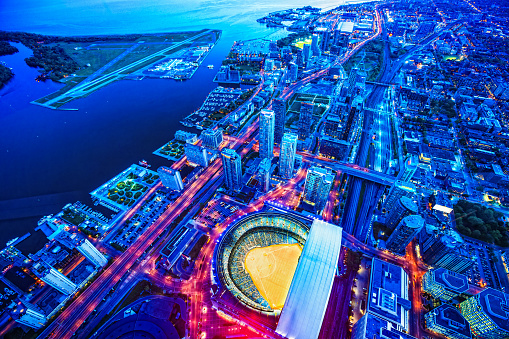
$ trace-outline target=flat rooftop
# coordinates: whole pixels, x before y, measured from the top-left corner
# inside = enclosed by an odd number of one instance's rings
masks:
[[[392,339],[415,339],[415,337],[400,331],[395,328],[392,323],[384,319],[378,317],[370,313],[366,313],[354,326],[352,333],[352,337],[358,339],[362,338],[367,339],[379,338],[381,333],[385,338]]]
[[[456,308],[448,304],[444,304],[431,311],[435,314],[435,322],[443,328],[446,328],[448,331],[452,331],[465,336],[471,337],[470,325],[466,319],[462,315],[460,311]]]
[[[460,294],[466,292],[469,288],[468,278],[465,275],[450,271],[444,268],[439,268],[433,271],[436,282],[442,285],[446,288]]]
[[[399,325],[403,329],[408,330],[408,311],[411,307],[411,303],[408,299],[408,276],[401,267],[397,266],[375,258],[372,265],[371,272],[367,311],[372,313],[383,319],[385,319]]]
[[[318,338],[330,295],[341,249],[342,228],[320,220],[314,220],[294,275],[290,289],[283,308],[276,332],[285,337],[295,339],[309,339]]]
[[[488,288],[475,296],[478,297],[483,310],[493,322],[495,322],[498,326],[506,331],[509,331],[509,294],[504,293],[498,290]]]

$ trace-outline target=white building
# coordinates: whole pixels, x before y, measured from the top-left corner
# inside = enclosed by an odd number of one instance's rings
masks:
[[[35,329],[38,329],[45,325],[46,321],[46,317],[42,310],[38,307],[34,305],[27,302],[20,302],[11,310],[11,315],[14,320],[19,323]]]
[[[164,166],[160,167],[159,167],[157,171],[161,179],[162,183],[165,187],[173,190],[180,191],[184,189],[184,185],[179,171]]]
[[[77,285],[70,280],[63,274],[57,270],[50,266],[42,262],[37,262],[32,266],[32,270],[34,274],[38,277],[44,282],[64,294],[68,295],[73,293],[76,289]]]

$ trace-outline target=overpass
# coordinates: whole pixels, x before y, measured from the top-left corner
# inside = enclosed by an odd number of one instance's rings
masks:
[[[318,164],[331,169],[337,171],[362,179],[367,181],[376,183],[387,186],[392,186],[396,179],[395,177],[390,175],[372,170],[355,164],[351,164],[343,161],[335,161],[324,158],[319,156],[315,156],[307,153],[297,152],[299,154],[303,157],[303,159],[315,164]]]

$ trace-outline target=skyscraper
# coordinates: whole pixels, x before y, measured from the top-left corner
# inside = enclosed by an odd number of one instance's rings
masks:
[[[274,143],[280,144],[284,133],[285,128],[286,114],[286,100],[279,98],[273,100],[273,107],[275,115],[274,139]]]
[[[295,163],[295,158],[297,147],[297,135],[293,133],[285,133],[283,136],[279,161],[279,172],[282,177],[288,179],[293,176],[293,171]]]
[[[416,192],[416,188],[415,185],[409,182],[405,182],[400,180],[396,180],[394,184],[391,188],[386,198],[384,203],[384,207],[388,210],[392,209],[392,208],[401,197],[407,197],[412,199]]]
[[[319,34],[313,34],[312,37],[311,50],[314,56],[319,56],[321,55],[320,50],[318,43],[319,36],[317,35]]]
[[[348,84],[349,84],[348,91],[348,96],[353,97],[351,96],[356,96],[359,92],[364,90],[367,75],[365,71],[360,69],[356,66],[356,67],[352,68],[349,75]]]
[[[297,64],[296,64],[292,62],[292,63],[289,64],[289,78],[291,82],[293,82],[297,81],[298,77],[298,68]]]
[[[226,184],[229,189],[234,190],[240,190],[242,186],[242,170],[241,157],[232,149],[224,148],[221,153],[222,157],[222,161]]]
[[[462,302],[459,307],[462,315],[470,324],[472,333],[479,338],[488,339],[509,338],[509,294],[490,288],[488,288]]]
[[[312,55],[311,50],[311,45],[307,44],[304,44],[303,47],[303,59],[304,63],[308,63],[311,58]]]
[[[405,253],[406,247],[412,240],[420,231],[424,225],[424,220],[421,216],[417,215],[409,215],[402,219],[394,231],[389,238],[387,242],[387,249],[395,253],[401,254]]]
[[[395,205],[390,205],[390,210],[386,218],[385,224],[388,229],[394,230],[396,226],[400,223],[402,219],[410,215],[416,214],[418,212],[418,208],[416,204],[412,200],[407,197],[402,197],[397,201]]]
[[[205,129],[201,134],[202,141],[203,141],[202,145],[205,147],[212,149],[217,149],[223,141],[223,133],[222,129]]]
[[[346,123],[342,131],[341,139],[345,141],[350,142],[354,139],[356,128],[354,128],[358,120],[358,116],[360,111],[357,107],[353,106],[352,106],[349,111],[347,118]]]
[[[179,171],[177,170],[172,169],[168,167],[162,166],[163,167],[159,167],[157,171],[161,179],[163,185],[167,188],[174,190],[180,191],[184,189],[184,185]]]
[[[260,162],[259,169],[259,175],[260,179],[263,189],[264,192],[268,192],[270,189],[270,183],[271,173],[270,171],[271,167],[271,163],[270,159],[266,158],[265,158]]]
[[[266,158],[273,159],[274,138],[275,120],[275,115],[273,110],[262,109],[259,118],[260,122],[259,135],[259,153],[261,159]]]
[[[301,105],[299,118],[298,129],[298,135],[299,139],[304,140],[308,137],[310,133],[310,129],[313,121],[313,109],[314,105],[312,103],[302,102]]]
[[[43,262],[36,262],[32,267],[32,272],[44,282],[62,293],[66,295],[72,294],[76,289],[77,285],[70,280],[63,274],[54,268],[48,265]]]
[[[403,169],[398,176],[398,179],[405,182],[410,182],[416,171],[417,170],[418,160],[416,156],[410,155],[405,159],[404,163],[404,167]]]
[[[307,173],[303,197],[303,200],[308,203],[314,205],[317,211],[321,211],[325,207],[334,178],[330,170],[323,168],[314,166],[309,169]]]

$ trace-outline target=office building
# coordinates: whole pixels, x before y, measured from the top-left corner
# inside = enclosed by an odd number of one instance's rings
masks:
[[[361,317],[353,326],[352,331],[351,339],[372,339],[376,338],[397,339],[416,339],[416,338],[398,330],[396,326],[391,322],[384,319],[378,317],[368,312]]]
[[[220,145],[223,141],[223,130],[221,129],[206,129],[201,133],[202,145],[205,147],[212,149],[218,149]]]
[[[281,144],[285,128],[286,116],[286,100],[279,98],[275,98],[272,105],[274,112],[275,116],[274,131],[274,143]]]
[[[403,169],[398,176],[398,180],[400,180],[404,182],[410,182],[416,171],[418,166],[418,159],[415,155],[410,155],[405,159]]]
[[[406,197],[402,197],[397,201],[395,205],[389,205],[390,210],[387,215],[385,222],[386,227],[391,230],[394,230],[399,223],[400,223],[402,219],[406,217],[417,213],[418,209],[417,205],[410,199]]]
[[[344,140],[340,140],[325,136],[320,139],[319,154],[327,158],[340,161],[346,160],[349,154],[350,147],[350,143]]]
[[[309,44],[304,44],[303,47],[303,59],[304,63],[308,63],[312,56],[311,45]]]
[[[509,294],[490,288],[488,288],[462,302],[460,306],[461,313],[465,319],[469,322],[472,332],[476,337],[486,339],[500,339],[509,337]]]
[[[318,42],[319,38],[318,34],[312,34],[311,51],[313,55],[314,56],[320,56],[321,54]]]
[[[264,158],[260,163],[258,171],[259,171],[259,176],[262,187],[264,192],[268,192],[270,189],[271,169],[271,163],[270,159],[266,158]]]
[[[179,171],[177,170],[172,169],[168,167],[162,166],[163,167],[159,167],[157,171],[161,179],[162,183],[166,188],[178,191],[180,191],[184,189],[184,185]]]
[[[209,159],[208,154],[206,148],[197,144],[187,143],[186,143],[184,147],[185,154],[188,161],[188,162],[204,167],[208,166]]]
[[[442,305],[425,314],[424,316],[426,329],[442,335],[448,338],[455,339],[471,339],[471,334],[470,325],[462,315],[458,309],[448,304],[442,304]]]
[[[372,263],[367,302],[367,313],[371,313],[394,324],[396,330],[408,332],[409,328],[409,312],[411,305],[408,294],[408,287],[409,281],[408,276],[402,268],[374,257]]]
[[[351,97],[357,96],[359,93],[363,92],[365,88],[365,84],[367,75],[365,71],[356,66],[356,67],[352,68],[349,75],[348,82],[348,96]]]
[[[289,79],[292,83],[293,82],[297,81],[298,77],[298,68],[297,64],[296,64],[292,62],[292,63],[289,64]]]
[[[106,257],[87,239],[81,236],[76,233],[71,233],[64,231],[62,231],[55,236],[55,240],[62,244],[70,249],[76,249],[92,263],[97,266],[104,267],[108,261]]]
[[[197,135],[196,134],[180,130],[179,129],[176,133],[175,131],[175,139],[183,142],[194,143],[196,143],[197,139]]]
[[[467,291],[469,288],[469,284],[468,279],[465,275],[450,271],[444,268],[430,269],[423,275],[422,286],[424,292],[429,293],[433,298],[442,300],[443,301],[448,301]]]
[[[274,111],[270,110],[262,109],[259,116],[259,126],[260,124],[259,133],[259,155],[261,159],[267,158],[272,159],[273,158],[274,138],[275,120],[275,116]]]
[[[446,229],[435,233],[427,237],[421,246],[421,254],[424,262],[431,266],[444,268],[455,272],[464,274],[474,263],[475,258],[471,255],[466,247],[462,238],[457,232],[451,229]]]
[[[309,137],[311,127],[313,120],[313,111],[314,105],[311,103],[302,102],[301,105],[298,126],[298,139],[304,140]]]
[[[400,180],[396,180],[394,184],[391,188],[384,202],[384,208],[389,211],[396,203],[401,197],[407,197],[411,199],[413,198],[416,192],[416,188],[415,185],[409,182],[405,182]]]
[[[221,153],[223,168],[224,172],[225,180],[228,189],[235,190],[240,190],[242,187],[242,168],[241,157],[232,149],[224,148]]]
[[[264,70],[270,72],[274,70],[275,68],[275,61],[272,59],[268,58],[265,60],[264,69]]]
[[[421,230],[424,225],[424,220],[421,216],[417,215],[409,215],[401,220],[396,228],[387,241],[387,248],[394,253],[404,254],[407,246]]]
[[[280,155],[279,162],[279,174],[284,178],[288,179],[293,177],[293,173],[295,162],[295,158],[297,147],[297,142],[298,136],[293,133],[285,133],[282,139]]]
[[[46,316],[43,311],[37,306],[25,301],[18,301],[12,309],[10,313],[12,317],[16,322],[35,329],[39,329],[46,324]]]
[[[339,138],[340,134],[340,119],[338,115],[333,114],[329,114],[326,118],[324,126],[324,134],[332,138]]]
[[[307,173],[304,190],[303,199],[305,202],[315,206],[317,211],[321,211],[325,206],[327,202],[332,185],[334,180],[334,176],[331,171],[324,168],[314,166],[310,168]]]
[[[68,295],[73,293],[76,289],[77,285],[70,280],[64,275],[57,270],[50,266],[42,262],[36,262],[32,267],[32,272],[44,282],[64,294]]]

